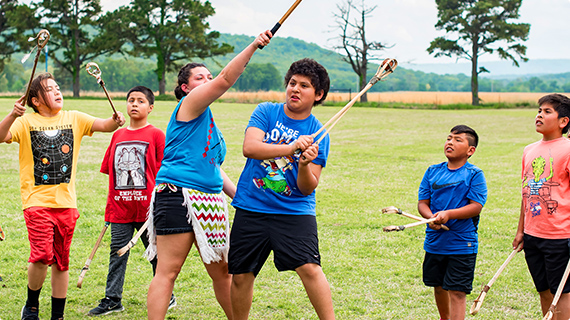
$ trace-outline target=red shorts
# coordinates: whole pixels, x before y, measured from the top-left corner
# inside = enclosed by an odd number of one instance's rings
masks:
[[[69,269],[69,259],[70,247],[77,219],[80,217],[77,208],[59,208],[31,207],[24,210],[24,214],[31,250],[28,262],[33,263],[41,262],[47,265],[51,265],[55,263],[58,270],[65,271]]]

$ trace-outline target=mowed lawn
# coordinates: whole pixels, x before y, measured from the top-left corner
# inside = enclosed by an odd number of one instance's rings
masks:
[[[534,130],[535,109],[483,110],[455,111],[352,108],[331,132],[331,149],[327,167],[323,170],[317,192],[317,216],[323,269],[330,283],[337,319],[439,319],[431,288],[425,287],[421,279],[424,231],[423,225],[400,232],[384,233],[381,228],[388,225],[402,225],[413,221],[397,215],[382,215],[381,208],[394,205],[416,215],[417,190],[424,172],[429,165],[445,161],[443,145],[450,128],[457,124],[466,124],[476,129],[480,136],[480,145],[470,162],[482,168],[487,178],[489,193],[488,201],[482,212],[479,231],[480,245],[473,291],[467,298],[467,312],[483,285],[487,283],[509,254],[519,215],[520,195],[520,163],[524,146],[541,138]],[[110,232],[106,234],[80,289],[76,287],[78,276],[104,224],[103,216],[107,190],[107,176],[99,173],[100,163],[112,134],[95,133],[93,137],[85,137],[81,147],[77,178],[78,208],[81,214],[72,245],[66,319],[80,319],[103,298],[108,264]],[[29,249],[19,190],[18,144],[2,144],[0,148],[0,224],[8,236],[0,245],[0,319],[18,319],[26,297],[26,274]],[[251,319],[317,319],[299,278],[294,272],[278,273],[269,259],[255,284]],[[517,255],[490,290],[480,311],[473,319],[541,319],[538,299],[521,252]],[[216,302],[210,281],[195,249],[192,249],[174,288],[179,305],[168,312],[168,319],[223,319],[223,312]],[[255,104],[216,103],[212,107],[216,121],[229,146],[224,169],[236,183],[245,161],[241,151],[244,130]],[[146,319],[146,294],[152,275],[150,265],[142,258],[143,247],[140,241],[132,250],[127,272],[123,300],[125,311],[111,315],[105,319]],[[110,117],[111,110],[107,101],[65,99],[65,110],[75,109],[100,117]],[[158,101],[149,119],[157,127],[165,129],[175,103]],[[40,318],[49,318],[51,287],[49,274],[41,295]],[[339,107],[316,107],[313,112],[323,123],[338,111]],[[10,111],[15,99],[1,98],[0,103],[1,118]],[[125,101],[114,100],[119,110],[125,112]]]

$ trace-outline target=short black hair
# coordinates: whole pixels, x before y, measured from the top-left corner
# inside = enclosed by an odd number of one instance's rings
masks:
[[[302,75],[308,77],[317,94],[321,91],[323,91],[323,95],[321,99],[313,103],[313,106],[320,104],[325,100],[327,95],[330,88],[330,80],[327,72],[325,68],[315,60],[309,58],[305,58],[292,63],[289,69],[286,74],[284,83],[286,87],[293,75]]]
[[[131,93],[134,92],[139,92],[143,93],[146,97],[150,105],[154,105],[155,98],[154,94],[151,89],[148,88],[144,86],[135,86],[129,90],[126,97],[127,97],[127,101],[128,100]]]
[[[538,100],[539,107],[543,105],[543,104],[547,104],[551,105],[558,114],[558,119],[565,117],[567,117],[570,119],[570,99],[566,96],[561,94],[553,93],[554,94],[549,94],[542,97]],[[570,121],[569,121],[568,125],[562,129],[562,133],[565,134],[567,133],[570,127]]]
[[[466,134],[469,145],[469,146],[473,146],[476,148],[478,144],[478,140],[479,140],[478,136],[474,129],[466,125],[455,125],[450,131],[450,133],[456,134],[460,134],[464,133]]]

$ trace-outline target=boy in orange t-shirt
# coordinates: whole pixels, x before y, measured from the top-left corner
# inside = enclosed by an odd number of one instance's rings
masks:
[[[539,293],[543,315],[547,313],[560,283],[566,266],[570,258],[570,181],[570,140],[562,137],[570,128],[570,98],[559,94],[550,94],[539,99],[539,107],[535,122],[536,131],[542,134],[542,139],[525,147],[522,159],[522,198],[520,218],[516,235],[513,244],[514,249],[521,243],[525,252],[525,258],[536,288]],[[553,319],[563,320],[570,319],[570,282],[566,282]]]

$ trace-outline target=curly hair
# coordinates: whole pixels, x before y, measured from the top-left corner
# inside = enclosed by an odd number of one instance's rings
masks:
[[[305,58],[292,63],[285,76],[285,80],[284,85],[287,86],[289,82],[293,75],[302,75],[308,77],[310,80],[312,85],[315,89],[315,93],[323,92],[323,97],[319,100],[314,102],[313,106],[320,104],[325,100],[327,95],[330,88],[330,80],[327,72],[325,68],[320,64],[314,60],[309,58]]]

